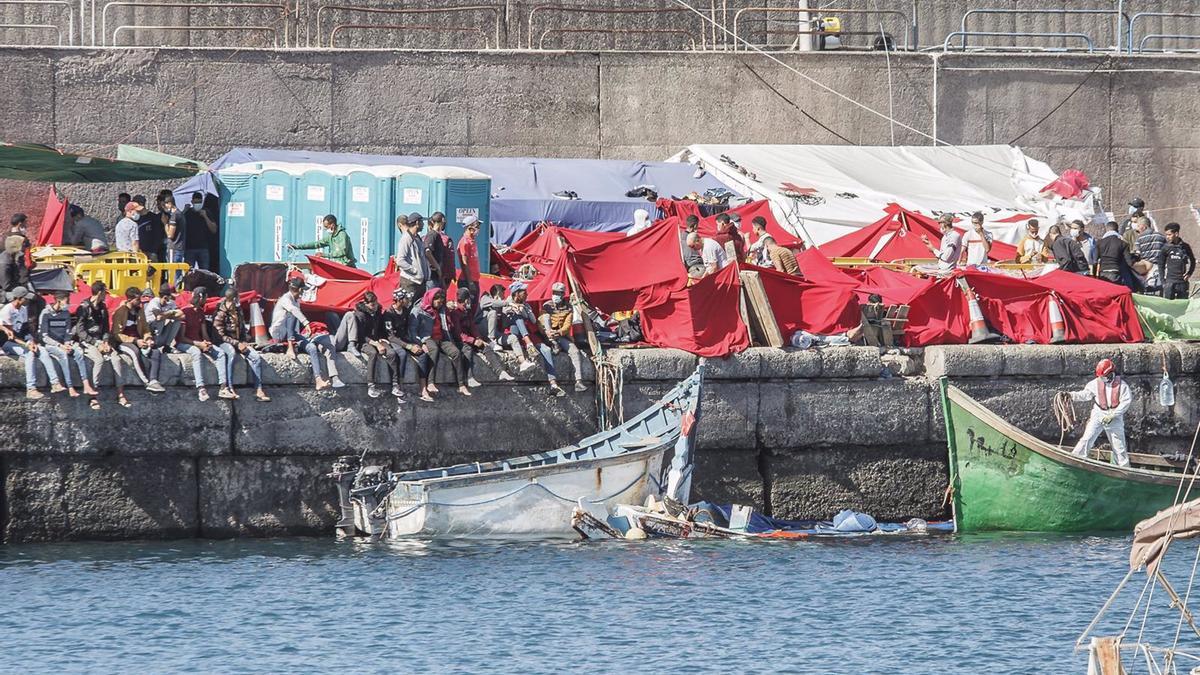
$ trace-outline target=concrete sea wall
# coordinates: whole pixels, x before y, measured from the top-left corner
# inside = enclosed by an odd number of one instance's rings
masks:
[[[779,53],[776,61],[746,53],[437,52],[342,50],[0,48],[0,85],[16,104],[0,108],[0,125],[7,140],[43,143],[71,150],[111,153],[117,142],[137,144],[208,161],[236,146],[449,156],[536,156],[662,159],[693,143],[930,144],[929,134],[953,144],[1017,143],[1035,159],[1086,172],[1118,208],[1136,194],[1185,226],[1185,238],[1197,238],[1186,207],[1200,188],[1200,139],[1195,125],[1200,99],[1194,95],[1200,64],[1196,57],[1065,54]],[[115,218],[114,194],[121,189],[153,195],[162,184],[68,186],[70,197],[107,220]],[[45,203],[44,185],[0,181],[0,206],[39,215]],[[895,125],[811,84],[799,72],[915,129]]]
[[[263,372],[273,402],[255,403],[244,388],[241,400],[197,402],[186,357],[172,356],[164,378],[168,393],[155,396],[131,387],[132,409],[116,407],[110,383],[102,381],[104,409],[92,412],[83,399],[25,400],[22,371],[14,359],[0,358],[0,529],[6,542],[50,540],[260,536],[331,533],[336,517],[335,489],[324,476],[337,454],[362,453],[397,470],[495,458],[555,448],[596,430],[594,391],[550,399],[535,370],[511,384],[497,381],[494,360],[475,366],[483,386],[467,399],[445,387],[437,403],[397,405],[389,398],[366,398],[362,363],[340,354],[339,365],[349,388],[314,392],[306,363],[268,355]],[[936,379],[943,375],[1008,419],[1045,439],[1059,437],[1049,406],[1054,392],[1086,383],[1098,358],[1113,357],[1135,390],[1136,401],[1126,420],[1132,447],[1145,451],[1185,451],[1198,420],[1200,345],[1157,345],[935,347],[881,358],[874,348],[846,348],[804,352],[754,348],[730,358],[710,360],[703,406],[694,496],[747,503],[784,518],[827,517],[844,507],[867,510],[880,518],[942,517],[947,468]],[[695,367],[696,357],[672,350],[615,351],[623,378],[622,403],[626,415],[637,413]],[[1176,382],[1176,405],[1161,409],[1154,394],[1164,358]],[[450,373],[443,369],[438,380],[449,383]]]

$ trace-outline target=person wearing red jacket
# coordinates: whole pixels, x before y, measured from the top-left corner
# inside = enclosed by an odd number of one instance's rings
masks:
[[[458,344],[467,379],[467,386],[472,388],[481,386],[473,374],[475,356],[480,353],[487,343],[480,334],[474,316],[474,293],[470,287],[463,287],[458,289],[455,306],[450,312],[451,326]]]

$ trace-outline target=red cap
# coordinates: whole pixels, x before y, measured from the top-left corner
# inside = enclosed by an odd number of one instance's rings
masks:
[[[1113,372],[1115,368],[1113,363],[1110,359],[1106,358],[1101,360],[1097,363],[1095,372],[1097,377],[1103,377]]]

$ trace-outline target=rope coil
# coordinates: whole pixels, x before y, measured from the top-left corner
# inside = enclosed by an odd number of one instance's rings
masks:
[[[1073,401],[1070,394],[1066,392],[1056,392],[1052,406],[1053,412],[1060,427],[1060,435],[1059,446],[1061,446],[1066,435],[1070,431],[1075,427],[1077,420],[1073,405]]]

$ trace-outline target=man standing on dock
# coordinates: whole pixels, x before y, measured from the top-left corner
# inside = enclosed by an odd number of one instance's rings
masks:
[[[1073,449],[1073,454],[1086,458],[1095,441],[1102,431],[1106,433],[1112,449],[1112,454],[1119,466],[1126,467],[1130,465],[1126,444],[1123,421],[1123,415],[1131,404],[1132,398],[1129,386],[1116,376],[1114,363],[1108,358],[1099,361],[1095,370],[1096,378],[1079,391],[1070,393],[1071,399],[1077,402],[1095,401],[1082,436]]]

